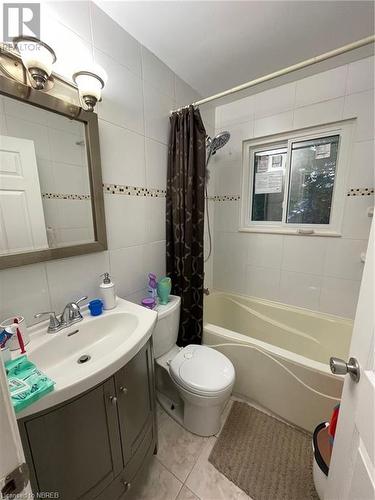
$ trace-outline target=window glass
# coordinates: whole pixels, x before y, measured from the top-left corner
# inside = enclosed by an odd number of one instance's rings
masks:
[[[287,215],[287,223],[316,224],[330,224],[331,207],[336,171],[339,140],[339,135],[332,136],[305,141],[293,142],[291,150],[291,165],[289,187],[289,195]]]
[[[270,150],[258,151],[254,153],[254,176],[252,180],[253,191],[251,213],[251,220],[256,221],[282,221],[283,213],[283,207],[284,191],[287,151],[287,146]]]

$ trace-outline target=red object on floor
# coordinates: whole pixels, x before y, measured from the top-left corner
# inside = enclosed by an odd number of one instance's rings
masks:
[[[333,442],[335,435],[337,423],[339,412],[340,404],[339,404],[334,407],[329,424],[328,431],[329,436],[331,444],[333,444]]]
[[[17,328],[17,338],[21,352],[21,354],[24,354],[26,352],[23,339],[20,331],[18,327]],[[16,317],[14,320],[15,325],[16,324],[18,324],[18,320]]]

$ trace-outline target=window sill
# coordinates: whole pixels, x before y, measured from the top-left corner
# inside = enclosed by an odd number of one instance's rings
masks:
[[[341,233],[335,231],[321,230],[317,229],[312,232],[307,232],[310,230],[298,229],[293,229],[270,227],[266,227],[240,227],[238,230],[239,232],[256,233],[283,234],[290,235],[315,237],[313,236],[326,237],[342,237]]]

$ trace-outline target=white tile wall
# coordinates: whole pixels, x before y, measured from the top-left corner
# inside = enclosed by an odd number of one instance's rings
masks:
[[[214,288],[238,292],[347,317],[354,317],[363,266],[359,256],[366,250],[371,221],[367,211],[374,203],[374,196],[346,197],[341,238],[308,237],[270,234],[238,233],[238,226],[240,202],[215,201],[213,283]],[[253,137],[322,124],[346,118],[356,118],[357,122],[347,187],[374,187],[374,129],[373,120],[374,58],[368,58],[285,85],[216,108],[216,130],[228,129],[231,134],[231,140],[225,148],[217,153],[212,162],[211,169],[215,171],[215,195],[241,194],[242,160],[242,141]]]
[[[345,102],[343,114],[343,118],[349,118],[356,117],[357,119],[355,138],[356,141],[366,141],[374,139],[374,92],[372,90],[348,95],[345,98]]]
[[[346,79],[348,70],[348,66],[346,65],[324,72],[315,75],[298,81],[296,87],[296,96],[295,103],[296,107],[305,106],[311,104],[333,99],[345,95],[346,85]]]
[[[292,81],[292,83],[280,86],[260,93],[255,96],[255,109],[254,118],[256,119],[285,112],[293,109],[295,100],[296,88],[296,83]]]
[[[99,131],[101,151],[102,172],[103,182],[113,184],[121,184],[133,186],[146,186],[145,169],[145,148],[144,144],[145,140],[143,135],[103,120],[99,120]]]
[[[266,136],[283,132],[293,129],[293,111],[288,111],[282,113],[257,119],[254,123],[254,137]]]
[[[321,125],[342,119],[344,104],[344,97],[334,99],[321,102],[295,109],[294,114],[294,119],[293,128],[297,129],[307,127],[318,125]]]
[[[346,94],[351,94],[364,91],[369,90],[374,88],[374,57],[370,57],[349,64],[346,90]]]
[[[102,66],[108,75],[108,81],[103,92],[103,101],[98,106],[103,177],[104,182],[165,189],[169,111],[177,106],[185,105],[200,98],[196,92],[96,6],[89,2],[50,2],[47,9],[42,3],[42,30],[48,35],[51,45],[59,51],[61,61],[70,61],[60,69],[66,77],[71,77],[71,67],[85,55],[86,63],[92,61]],[[165,274],[165,198],[152,198],[118,195],[105,195],[106,219],[109,251],[2,271],[0,275],[0,318],[18,313],[25,315],[30,325],[34,322],[33,313],[54,308],[58,313],[67,301],[88,294],[91,299],[97,296],[101,272],[110,271],[116,284],[118,294],[138,301],[144,295],[147,282],[147,274],[152,271],[160,275]],[[51,155],[45,137],[46,116],[40,115],[40,131],[34,125],[33,133],[42,157],[49,160]],[[15,104],[9,115],[18,117]],[[53,40],[53,31],[60,40]],[[47,203],[56,200],[43,200]]]

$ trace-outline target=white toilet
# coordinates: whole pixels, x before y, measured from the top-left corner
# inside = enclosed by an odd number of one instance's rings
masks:
[[[166,305],[158,305],[158,319],[153,334],[153,342],[156,365],[156,386],[158,399],[163,408],[175,419],[191,432],[203,436],[215,435],[220,430],[220,416],[225,405],[230,396],[235,380],[235,373],[233,365],[229,359],[221,353],[209,347],[192,344],[182,348],[176,345],[179,327],[180,305],[180,297],[170,296],[170,302]]]

